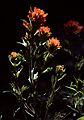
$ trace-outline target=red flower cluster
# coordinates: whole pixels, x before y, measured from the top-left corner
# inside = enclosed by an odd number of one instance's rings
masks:
[[[64,27],[68,35],[70,33],[76,33],[74,34],[80,33],[83,28],[82,24],[81,26],[80,23],[77,21],[72,20],[68,21],[68,22],[64,24]]]
[[[42,35],[45,34],[47,34],[49,37],[51,35],[50,28],[48,26],[44,27],[46,26],[41,26],[36,32]]]
[[[60,41],[56,38],[52,37],[52,38],[48,40],[48,46],[56,46],[59,50],[61,46],[60,44]]]
[[[48,13],[46,13],[42,10],[36,7],[34,7],[34,11],[33,12],[31,8],[29,11],[27,17],[31,19],[33,21],[39,20],[40,23],[41,21],[41,23],[46,21],[46,15],[47,17]]]

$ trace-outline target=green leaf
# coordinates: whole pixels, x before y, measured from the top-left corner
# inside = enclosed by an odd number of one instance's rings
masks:
[[[83,106],[83,101],[79,99],[75,102],[75,108],[78,108],[76,107],[80,105]]]
[[[71,87],[66,86],[66,88],[67,88],[76,92],[77,92],[76,89],[75,89]]]
[[[43,73],[45,73],[53,70],[53,67],[49,67],[42,72]]]
[[[13,88],[13,92],[20,96],[21,95],[21,91],[17,89]]]
[[[23,85],[21,88],[21,93],[23,93],[26,89],[27,91],[28,87]]]
[[[76,112],[79,113],[79,111],[72,107],[73,106],[67,105],[67,107]]]
[[[79,61],[81,62],[76,63],[76,68],[77,66],[78,70],[82,70],[81,69],[84,65],[84,58],[81,58],[83,59]]]
[[[24,46],[25,47],[31,46],[30,45],[29,41],[26,40],[26,42],[23,38],[22,41],[23,42],[16,42],[16,43]]]
[[[21,66],[20,70],[18,70],[15,76],[18,78],[20,74],[23,69],[23,66]]]
[[[77,80],[82,83],[83,84],[84,84],[84,80],[79,80],[81,79]]]
[[[45,53],[44,51],[44,56],[43,57],[46,62],[48,59],[49,58],[55,57],[47,51]]]
[[[81,117],[76,120],[84,120],[84,116]]]
[[[28,111],[26,109],[25,112],[32,117],[34,117],[34,115]]]
[[[66,75],[67,74],[63,74],[61,77],[61,78],[58,79],[58,81],[62,80]]]
[[[44,56],[43,56],[45,61],[47,61],[48,57],[49,57],[49,53],[48,52],[44,52]]]

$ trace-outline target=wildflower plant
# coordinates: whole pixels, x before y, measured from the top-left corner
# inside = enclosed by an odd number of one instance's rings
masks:
[[[27,16],[27,20],[22,19],[22,25],[24,26],[25,34],[21,39],[21,40],[17,42],[18,45],[25,46],[21,50],[17,52],[15,51],[11,52],[9,56],[9,60],[12,67],[11,70],[12,75],[13,73],[14,79],[10,84],[11,86],[11,92],[15,95],[17,99],[19,104],[19,108],[23,111],[24,117],[25,120],[29,119],[28,118],[28,116],[37,120],[39,119],[42,120],[47,120],[48,118],[48,112],[50,107],[53,103],[53,99],[56,93],[61,87],[60,84],[57,88],[56,86],[57,82],[58,82],[66,76],[65,71],[64,65],[48,66],[46,65],[48,60],[51,58],[53,58],[57,51],[62,48],[60,41],[60,40],[57,39],[57,37],[53,37],[49,27],[44,24],[46,22],[46,18],[48,14],[49,13],[46,13],[42,10],[36,7],[35,6],[33,10],[30,6],[30,9]],[[45,73],[50,74],[50,79],[51,87],[49,91],[46,91],[42,93],[39,93],[38,89],[38,82],[42,75],[43,75],[47,74]],[[24,82],[21,86],[19,82],[21,74],[24,72],[25,66],[27,67],[27,81],[26,79],[27,84],[25,86]],[[41,105],[45,104],[45,113],[43,114],[43,118],[41,117],[42,111]],[[18,111],[19,110],[15,110],[16,112],[14,112],[14,116],[16,115]],[[38,107],[37,103],[40,102],[40,106],[41,107],[37,108]],[[27,97],[25,96],[24,95],[25,91],[27,93]],[[22,80],[25,79],[25,76],[23,76]],[[45,98],[44,99],[44,100],[41,99]]]

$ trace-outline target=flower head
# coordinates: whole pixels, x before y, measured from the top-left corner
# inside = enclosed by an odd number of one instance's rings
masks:
[[[11,52],[11,56],[12,58],[16,58],[17,57],[17,53],[15,52]]]
[[[36,22],[34,21],[39,20],[40,23],[41,21],[41,23],[46,21],[46,16],[49,15],[42,10],[36,7],[34,7],[34,11],[33,11],[30,9],[27,16],[29,18],[33,21]]]
[[[83,28],[82,24],[81,26],[80,23],[78,21],[70,20],[68,22],[64,24],[64,27],[67,34],[76,33],[74,34],[80,33]]]
[[[60,41],[56,38],[52,37],[52,38],[48,40],[48,46],[56,46],[59,50],[61,46],[60,44]]]
[[[47,34],[49,37],[51,35],[50,28],[48,26],[44,27],[46,26],[41,26],[36,32],[40,34],[41,35]]]
[[[56,68],[57,71],[64,71],[64,65],[57,65]]]

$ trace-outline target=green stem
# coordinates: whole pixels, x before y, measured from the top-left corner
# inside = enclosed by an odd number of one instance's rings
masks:
[[[24,107],[24,104],[21,100],[20,106],[22,110],[25,120],[28,120],[26,115]]]
[[[16,78],[15,84],[17,88],[17,90],[18,90],[20,94],[19,95],[19,99],[18,99],[20,104],[19,104],[22,110],[25,120],[27,120],[27,117],[25,112],[23,99],[20,89],[18,82],[18,78],[16,76],[15,80]]]
[[[32,80],[32,75],[31,71],[33,67],[32,58],[33,57],[32,52],[32,46],[30,44],[30,59],[29,70],[29,74],[31,82],[31,85],[33,81]]]
[[[47,120],[48,110],[48,106],[46,106],[46,110],[44,118],[44,120]]]
[[[52,103],[53,97],[55,92],[55,88],[57,81],[57,79],[55,75],[54,76],[54,82],[52,86],[52,90],[47,102],[46,106],[46,110],[44,120],[47,120],[48,112],[48,110],[50,106]]]

